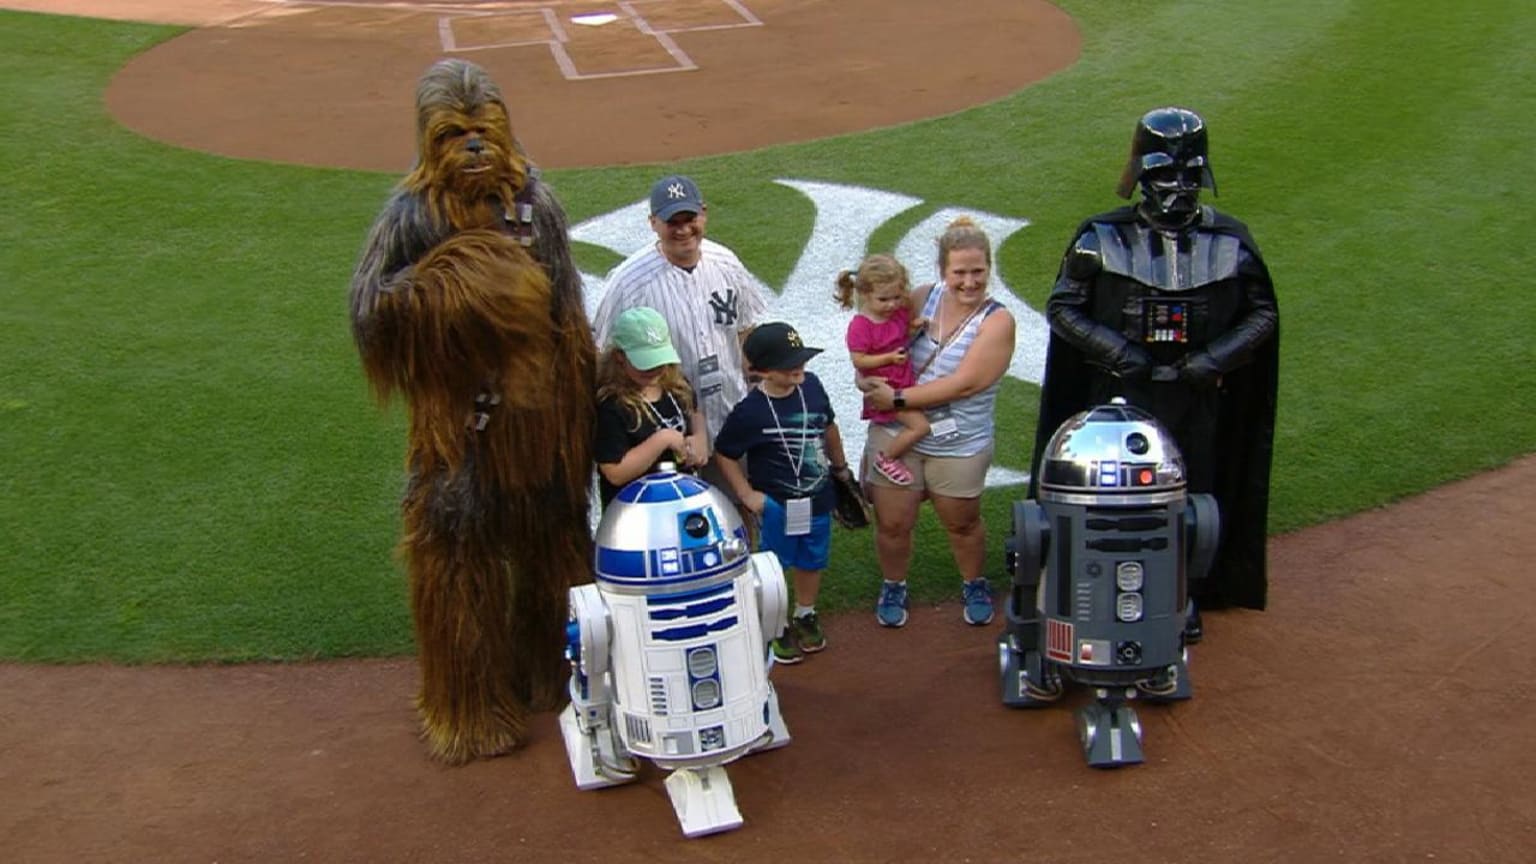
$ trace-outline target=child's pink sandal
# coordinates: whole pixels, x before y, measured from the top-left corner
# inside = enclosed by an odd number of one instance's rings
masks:
[[[884,478],[894,484],[901,486],[910,486],[914,479],[912,473],[902,461],[890,458],[882,452],[875,457],[874,465],[878,473]]]

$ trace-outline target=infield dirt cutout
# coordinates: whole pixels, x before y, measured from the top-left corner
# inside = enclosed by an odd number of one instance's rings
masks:
[[[1148,764],[1104,773],[1083,765],[1068,706],[1011,712],[999,700],[993,627],[965,627],[957,604],[915,609],[905,630],[877,628],[869,609],[828,619],[829,649],[802,665],[773,671],[793,743],[729,766],[745,827],[696,842],[681,838],[657,770],[633,785],[588,793],[575,789],[553,715],[541,715],[528,748],[509,757],[449,770],[430,763],[414,734],[412,659],[196,667],[0,666],[0,860],[21,862],[852,861],[1442,862],[1523,861],[1536,846],[1536,805],[1527,790],[1536,744],[1532,684],[1522,660],[1535,656],[1536,456],[1388,507],[1271,540],[1271,610],[1214,612],[1190,660],[1195,699],[1170,706],[1139,706]],[[1079,42],[1069,19],[1043,2],[979,0],[938,5],[875,0],[581,3],[462,3],[434,8],[200,0],[0,0],[7,7],[199,26],[133,60],[112,83],[107,104],[126,124],[154,138],[240,157],[403,172],[413,157],[410,102],[414,77],[443,51],[442,17],[456,47],[529,39],[534,6],[569,15],[631,9],[647,21],[696,25],[741,6],[761,24],[669,32],[668,40],[566,43],[567,64],[549,44],[467,51],[500,81],[529,150],[547,167],[659,161],[817,137],[953,111],[1006,94],[1071,61]],[[966,63],[942,60],[962,40]],[[697,68],[608,73],[685,64]]]
[[[549,168],[659,162],[813,139],[942,115],[1001,98],[1072,63],[1079,53],[1079,35],[1070,17],[1043,0],[972,0],[943,4],[888,0],[629,0],[625,2],[465,2],[421,4],[374,2],[272,2],[220,0],[202,12],[201,26],[135,57],[112,81],[106,96],[108,108],[124,125],[154,139],[231,156],[314,165],[405,171],[414,158],[412,97],[415,80],[430,63],[450,52],[484,65],[502,87],[516,131],[536,162]],[[188,21],[193,0],[167,0],[157,20]],[[151,15],[158,3],[130,0],[122,14]],[[64,0],[66,6],[89,11],[90,0]]]

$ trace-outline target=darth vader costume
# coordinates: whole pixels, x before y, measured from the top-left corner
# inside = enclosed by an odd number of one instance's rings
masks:
[[[1152,110],[1138,120],[1129,161],[1116,192],[1125,199],[1139,186],[1141,201],[1083,221],[1068,246],[1046,308],[1051,329],[1032,466],[1037,477],[1041,453],[1052,433],[1073,414],[1118,396],[1154,415],[1172,434],[1185,458],[1189,492],[1210,492],[1217,501],[1222,527],[1216,561],[1206,578],[1191,582],[1190,641],[1200,638],[1199,608],[1242,607],[1264,609],[1267,585],[1265,547],[1278,366],[1279,316],[1272,281],[1259,251],[1244,223],[1198,202],[1202,185],[1215,191],[1204,121],[1191,110],[1170,107]]]

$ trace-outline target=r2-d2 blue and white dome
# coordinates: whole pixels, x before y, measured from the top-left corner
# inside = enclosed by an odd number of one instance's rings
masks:
[[[743,824],[723,765],[749,753],[789,742],[769,677],[768,640],[786,625],[787,589],[781,568],[772,553],[750,554],[748,535],[733,504],[719,491],[693,476],[664,470],[638,479],[622,489],[607,508],[596,531],[596,583],[571,588],[567,654],[572,664],[571,703],[561,715],[561,729],[578,788],[591,789],[626,783],[638,777],[638,756],[672,771],[665,783],[684,833],[690,837],[732,829]]]

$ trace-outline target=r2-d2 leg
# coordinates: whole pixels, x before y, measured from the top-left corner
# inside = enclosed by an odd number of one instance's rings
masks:
[[[581,585],[570,589],[570,618],[567,635],[567,655],[573,665],[569,685],[570,703],[560,715],[560,728],[577,787],[584,790],[622,784],[634,780],[639,770],[638,764],[621,742],[613,725],[610,629],[606,608],[596,585]]]
[[[698,768],[681,768],[672,772],[664,782],[666,788],[683,832],[689,838],[731,830],[740,827],[744,821],[735,803],[733,790],[724,766],[715,765]]]
[[[750,556],[750,565],[755,583],[759,605],[759,615],[763,638],[764,661],[771,671],[772,662],[767,643],[779,634],[788,623],[788,590],[782,569],[775,554],[759,552]],[[781,747],[789,743],[791,739],[781,714],[777,695],[770,680],[767,710],[770,735],[765,742],[754,748],[754,752]]]

